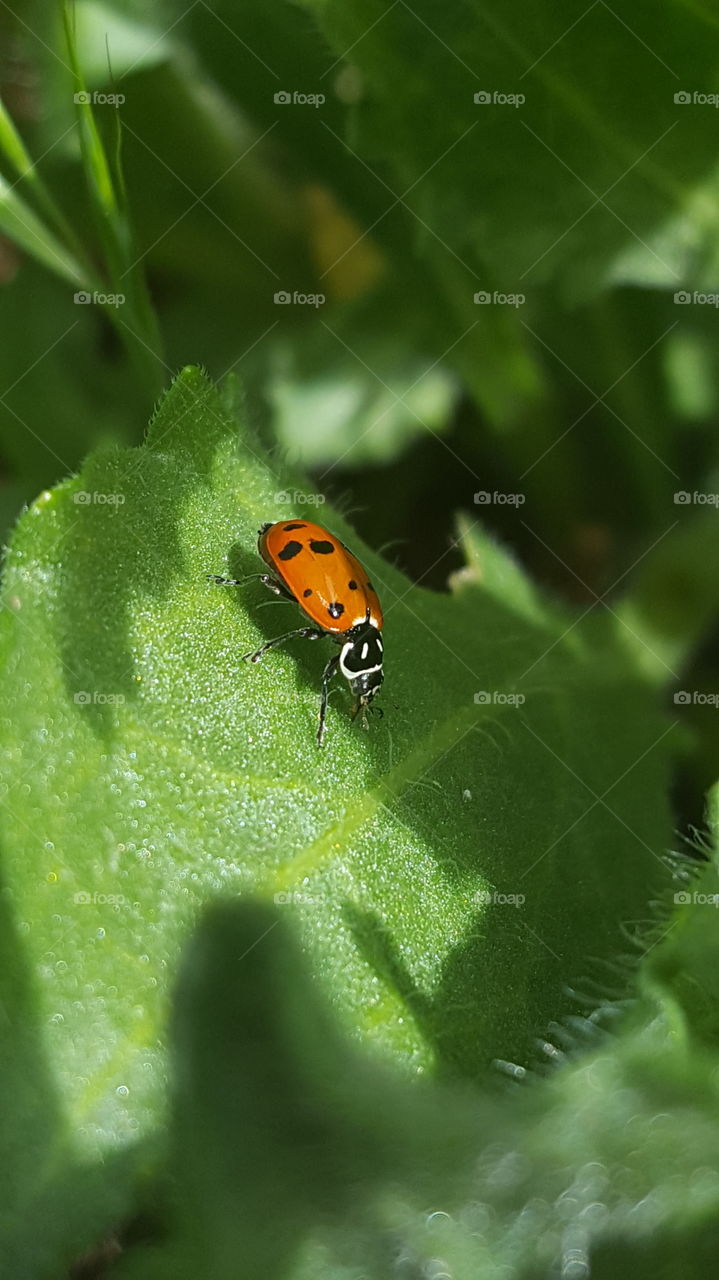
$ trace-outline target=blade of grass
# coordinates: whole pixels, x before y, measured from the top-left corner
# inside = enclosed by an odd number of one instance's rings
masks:
[[[59,237],[64,240],[73,257],[84,270],[84,285],[94,283],[95,272],[76,233],[43,180],[35,163],[3,102],[0,97],[0,161],[4,158],[7,165],[34,198],[37,206],[47,219]]]
[[[62,278],[78,288],[92,287],[94,283],[88,276],[85,266],[78,261],[4,178],[0,175],[0,230],[22,249]]]
[[[109,293],[125,296],[125,321],[121,319],[115,306],[106,307],[106,312],[123,342],[138,377],[154,402],[159,393],[165,372],[161,354],[159,330],[141,272],[133,264],[137,259],[120,170],[120,146],[119,121],[115,121],[114,165],[109,159],[92,110],[91,96],[87,90],[78,55],[73,10],[67,0],[63,0],[62,11],[67,51],[73,78],[74,95],[78,113],[81,152],[89,194],[107,264]]]
[[[133,311],[141,321],[143,339],[160,357],[162,350],[162,340],[156,315],[148,290],[143,266],[133,234],[122,164],[122,134],[119,111],[111,115],[110,143],[108,150],[108,166],[114,186],[117,202],[122,215],[120,225],[124,233],[122,240],[123,268],[121,280],[131,297]],[[115,90],[115,80],[112,70],[110,50],[106,40],[107,61],[111,84]]]
[[[25,147],[24,143],[13,122],[1,98],[0,99],[0,155],[4,155],[8,163],[19,177],[32,181],[37,178],[37,173],[32,159]]]
[[[118,254],[121,237],[120,224],[120,211],[110,169],[91,106],[91,97],[86,88],[78,58],[74,26],[74,14],[66,2],[62,5],[66,44],[73,76],[74,98],[78,111],[81,151],[89,181],[89,190],[96,209],[103,215],[100,227],[110,262]]]

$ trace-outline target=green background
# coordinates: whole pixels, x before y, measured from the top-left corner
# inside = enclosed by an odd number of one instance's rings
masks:
[[[0,1256],[9,1275],[31,1276],[498,1277],[704,1274],[717,1238],[714,785],[717,774],[717,320],[716,17],[708,6],[520,3],[278,2],[44,5],[0,6],[0,518],[8,548],[1,620],[2,1084],[7,1103]],[[386,610],[384,719],[352,727],[346,689],[332,693],[325,750],[314,745],[322,647],[295,645],[247,668],[239,655],[293,624],[297,612],[260,592],[209,586],[206,573],[254,573],[256,528],[288,514],[326,521],[367,563]]]

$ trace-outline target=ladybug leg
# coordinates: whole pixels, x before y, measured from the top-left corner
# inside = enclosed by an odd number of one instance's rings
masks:
[[[323,673],[322,680],[321,698],[317,739],[318,745],[321,746],[325,730],[326,714],[328,701],[329,685],[336,671],[339,664],[339,655],[334,655],[327,663]]]
[[[367,714],[369,709],[366,703],[358,702],[351,712],[351,718],[353,722],[360,716],[362,727],[366,730],[369,728]]]
[[[218,585],[233,585],[240,586],[252,580],[260,580],[265,586],[276,594],[286,596],[294,601],[295,597],[291,595],[287,591],[283,584],[269,574],[265,573],[250,574],[241,579],[227,578],[221,575],[211,574],[209,573],[205,575],[208,580],[212,581]]]
[[[326,633],[314,627],[305,627],[285,633],[268,641],[256,651],[242,655],[243,660],[255,663],[260,661],[265,653],[292,638],[301,637],[310,639],[323,638]]]
[[[266,587],[275,594],[290,600],[296,603],[296,598],[283,583],[268,573],[257,574],[252,577],[257,577],[263,584]]]

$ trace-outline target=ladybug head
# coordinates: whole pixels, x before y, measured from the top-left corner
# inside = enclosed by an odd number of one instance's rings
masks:
[[[355,714],[366,709],[378,691],[383,681],[383,647],[381,634],[371,623],[362,623],[347,633],[340,655],[340,669],[347,680],[353,693],[358,699]]]

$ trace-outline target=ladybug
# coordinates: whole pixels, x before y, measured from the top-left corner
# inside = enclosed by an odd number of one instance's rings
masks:
[[[256,651],[243,655],[244,660],[256,663],[270,650],[296,636],[315,640],[329,635],[340,647],[340,652],[329,659],[323,673],[317,741],[321,747],[325,729],[329,685],[338,668],[345,677],[358,700],[352,719],[361,711],[366,725],[366,710],[382,710],[370,706],[383,681],[382,611],[378,597],[362,564],[341,541],[321,525],[305,520],[288,520],[262,524],[258,534],[258,552],[272,572],[252,575],[277,595],[296,602],[314,625],[300,628],[271,639]],[[209,573],[209,579],[221,585],[240,585],[249,579],[229,579]]]

